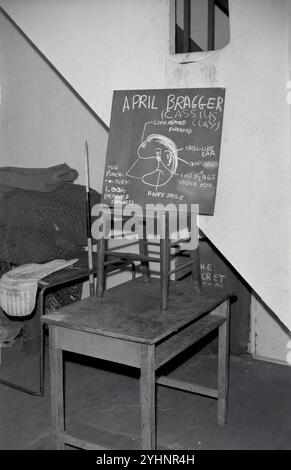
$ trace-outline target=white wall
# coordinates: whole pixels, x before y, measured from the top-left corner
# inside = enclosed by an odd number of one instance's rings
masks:
[[[165,27],[167,31],[168,14],[165,0],[155,0],[46,0],[3,0],[0,4],[58,70],[108,125],[110,118],[112,91],[116,88],[125,89],[150,87],[155,88],[164,86],[165,41]]]
[[[291,346],[290,337],[281,324],[276,322],[272,314],[260,300],[256,296],[252,296],[251,315],[251,333],[250,350],[253,355],[258,358],[275,361],[285,364],[287,363],[291,366],[290,355]],[[286,97],[289,104],[289,112],[290,118],[289,122],[291,122],[291,2],[289,2],[289,28],[288,32],[289,40],[288,54],[289,62],[289,78],[286,89]],[[291,142],[291,126],[289,126],[289,142]]]
[[[2,14],[0,14],[0,42],[1,46],[0,65],[0,82],[2,91],[0,141],[0,165],[9,165],[39,167],[48,166],[64,162],[79,171],[78,183],[84,184],[84,147],[86,138],[89,145],[92,186],[101,192],[103,175],[103,167],[107,142],[107,132],[96,119],[80,102],[75,96]]]
[[[230,0],[231,43],[221,51],[168,57],[166,87],[226,86],[226,103],[215,217],[201,217],[201,226],[211,240],[283,322],[291,329],[290,296],[291,267],[290,258],[290,185],[289,111],[286,99],[286,85],[288,74],[288,0]]]
[[[289,111],[286,99],[286,84],[288,76],[288,0],[230,0],[231,42],[225,49],[213,53],[181,55],[177,58],[169,54],[168,30],[169,24],[169,0],[125,0],[121,2],[114,0],[84,1],[70,0],[0,0],[2,6],[96,112],[108,123],[113,88],[140,88],[218,86],[226,86],[226,104],[218,190],[215,216],[211,218],[201,217],[201,225],[206,234],[266,303],[291,330],[289,237],[290,233],[290,184]]]
[[[65,162],[80,173],[76,183],[85,184],[85,139],[89,146],[91,186],[101,193],[103,178],[103,169],[106,151],[108,132],[47,64],[7,19],[0,12],[0,80],[2,95],[2,100],[0,108],[0,166],[11,165],[27,167],[40,167],[49,166]],[[130,278],[129,274],[110,275],[107,285],[110,287]],[[84,291],[86,295],[88,289],[86,284]]]

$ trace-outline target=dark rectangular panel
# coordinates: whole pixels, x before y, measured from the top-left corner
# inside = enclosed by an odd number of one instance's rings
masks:
[[[110,206],[115,202],[125,204],[136,203],[141,205],[158,203],[167,204],[199,204],[201,214],[213,215],[217,184],[223,118],[225,94],[225,88],[198,88],[194,89],[175,89],[114,91],[111,120],[103,186],[103,202]]]

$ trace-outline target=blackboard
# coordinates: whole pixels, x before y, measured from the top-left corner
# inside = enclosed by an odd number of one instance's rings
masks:
[[[177,204],[199,204],[199,213],[213,215],[215,205],[225,96],[225,89],[221,88],[167,89],[115,91],[113,96],[110,127],[103,185],[103,202],[111,207],[114,203],[127,204],[136,203],[141,205],[161,203],[165,205],[172,203]]]

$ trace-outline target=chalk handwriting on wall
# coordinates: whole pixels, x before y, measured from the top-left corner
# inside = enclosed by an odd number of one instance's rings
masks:
[[[217,272],[213,264],[209,263],[201,263],[200,268],[202,285],[205,287],[225,288],[226,276],[225,274]]]
[[[138,203],[142,205],[157,202],[167,204],[169,201],[200,204],[200,213],[212,214],[214,210],[219,161],[225,90],[217,88],[198,89],[123,91],[115,91],[113,100],[108,148],[103,187],[103,202],[110,204],[117,202],[124,204]]]

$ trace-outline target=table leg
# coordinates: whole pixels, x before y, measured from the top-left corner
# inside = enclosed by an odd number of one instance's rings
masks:
[[[50,366],[50,373],[51,395],[52,419],[52,430],[54,446],[56,450],[64,450],[64,444],[62,436],[64,432],[64,401],[63,378],[63,355],[62,350],[57,348],[57,327],[53,326],[49,326]]]
[[[142,449],[145,450],[153,450],[156,448],[155,423],[155,416],[156,412],[155,407],[155,345],[142,345],[141,358],[140,396],[141,400],[141,417]]]
[[[39,380],[40,396],[44,396],[44,368],[45,364],[44,363],[45,359],[44,354],[45,353],[44,346],[44,326],[41,321],[42,317],[45,313],[45,288],[41,288],[39,291],[37,305],[39,310],[40,332],[40,339],[39,362]]]
[[[223,426],[226,422],[227,417],[228,395],[229,369],[229,299],[221,305],[219,313],[225,316],[225,321],[219,328],[218,360],[218,424]]]

